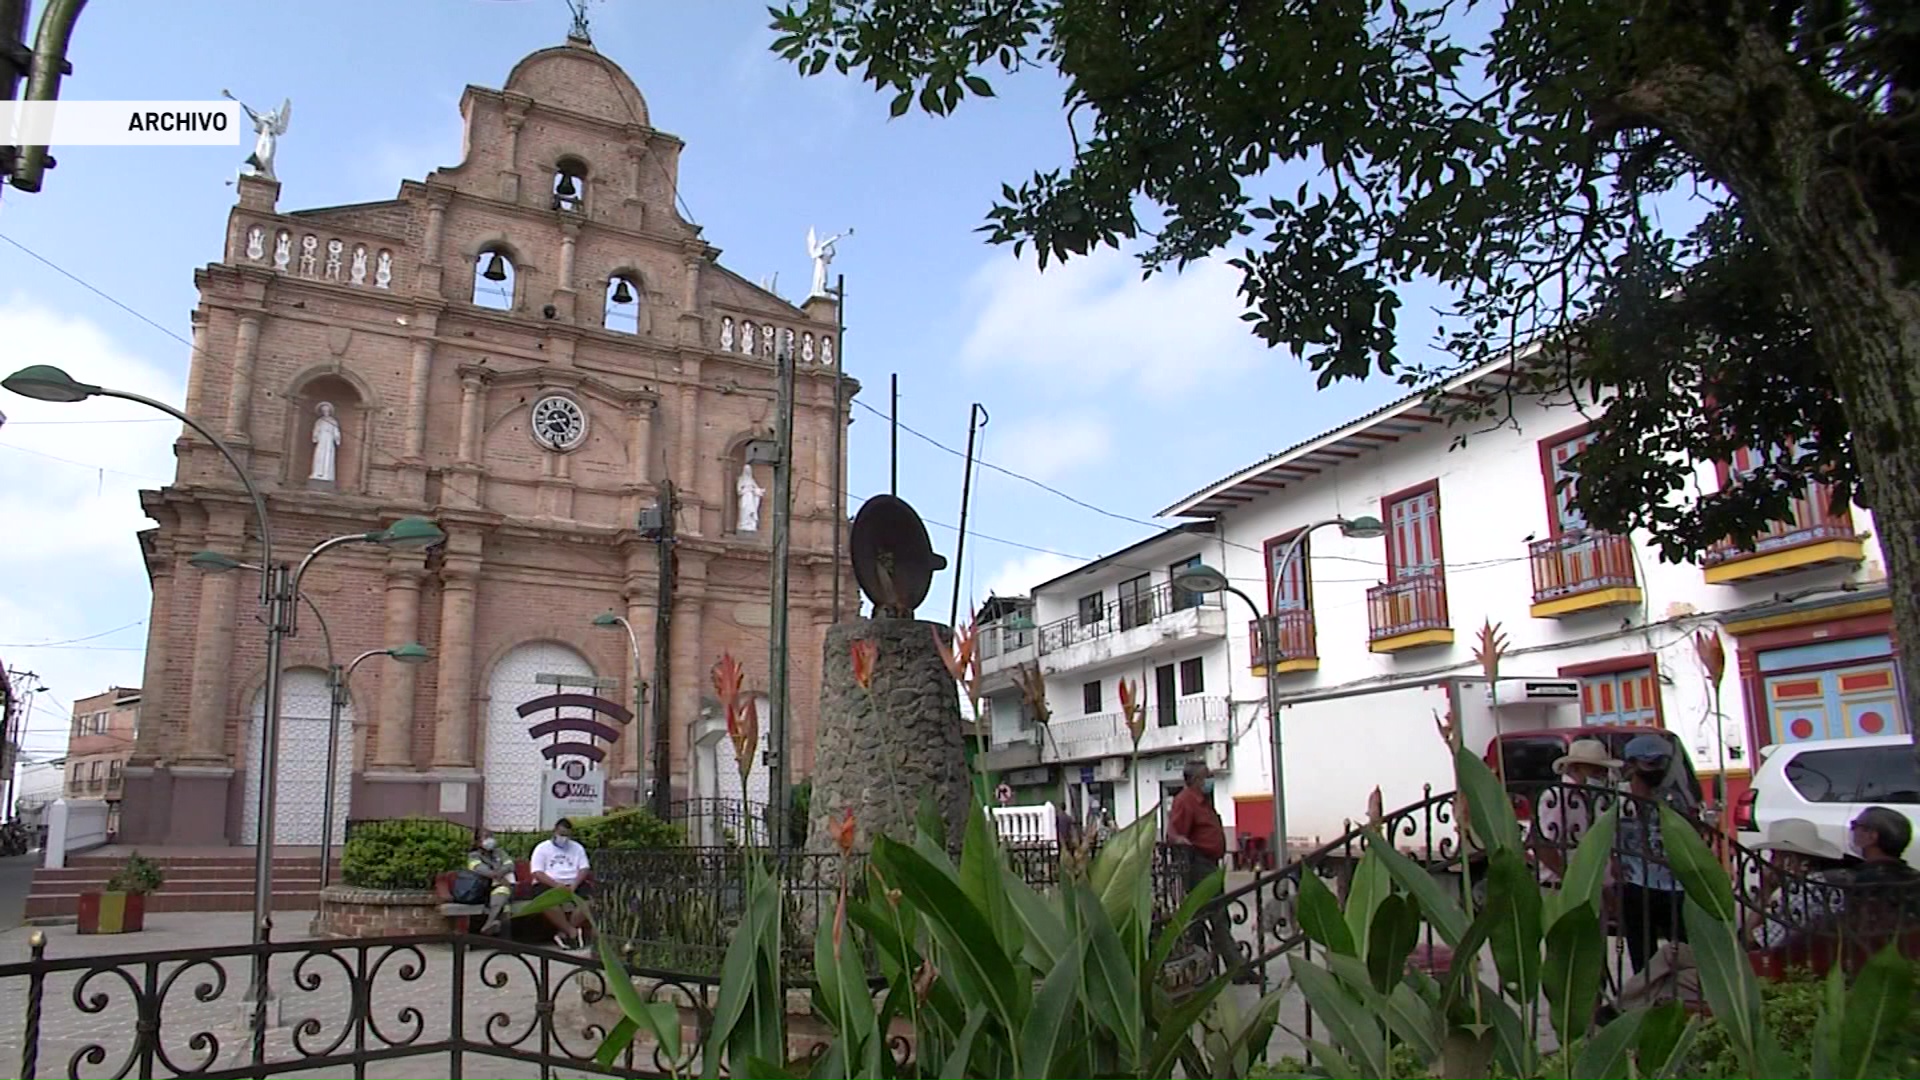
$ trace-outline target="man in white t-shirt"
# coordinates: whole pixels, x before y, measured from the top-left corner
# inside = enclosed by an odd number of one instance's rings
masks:
[[[581,898],[590,897],[592,883],[590,859],[585,848],[572,838],[572,822],[562,817],[555,825],[552,837],[541,842],[532,852],[529,869],[534,883],[534,896],[554,888],[568,889]],[[557,930],[555,941],[562,949],[585,949],[585,929],[591,923],[585,903],[568,903],[546,910],[544,914]]]

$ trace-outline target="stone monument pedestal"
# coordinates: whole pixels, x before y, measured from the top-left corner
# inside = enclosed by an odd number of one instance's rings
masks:
[[[968,809],[971,780],[965,758],[965,736],[955,681],[940,658],[934,634],[949,642],[948,628],[931,622],[894,618],[845,621],[830,628],[826,636],[820,721],[815,756],[807,849],[820,853],[836,850],[831,828],[851,806],[857,825],[854,850],[868,851],[876,834],[907,842],[921,801],[931,797],[946,823],[948,846],[958,847]],[[870,692],[857,684],[851,653],[856,641],[873,642],[876,654]]]

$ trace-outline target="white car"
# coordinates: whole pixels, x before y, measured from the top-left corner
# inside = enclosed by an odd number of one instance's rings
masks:
[[[1743,844],[1758,842],[1772,823],[1790,818],[1810,821],[1823,839],[1847,851],[1852,820],[1866,807],[1882,806],[1901,812],[1915,824],[1916,841],[1903,853],[1906,862],[1920,869],[1920,764],[1911,735],[1890,735],[1807,741],[1765,747],[1750,790],[1735,813]]]

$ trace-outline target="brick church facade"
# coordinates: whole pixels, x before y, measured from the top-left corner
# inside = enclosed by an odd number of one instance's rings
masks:
[[[675,493],[668,711],[673,798],[764,798],[764,769],[742,793],[707,672],[725,650],[744,664],[748,689],[765,694],[768,659],[772,469],[746,460],[748,442],[774,435],[777,349],[790,349],[797,370],[793,452],[790,733],[794,776],[810,772],[823,642],[834,590],[834,429],[848,422],[847,401],[835,402],[839,315],[830,296],[797,307],[718,265],[718,251],[674,209],[681,141],[656,129],[632,80],[583,40],[528,55],[500,89],[466,88],[464,162],[403,184],[390,202],[285,211],[275,180],[242,177],[221,260],[199,270],[186,410],[232,445],[267,499],[278,559],[297,559],[321,541],[425,514],[448,533],[443,546],[406,553],[358,543],[328,551],[305,577],[299,631],[285,646],[275,843],[318,844],[327,740],[326,642],[312,611],[324,616],[335,661],[417,640],[433,658],[414,667],[375,657],[356,671],[339,747],[336,819],[437,815],[509,829],[536,825],[542,758],[516,707],[553,689],[551,676],[602,680],[603,696],[631,705],[636,671],[627,634],[591,624],[609,610],[630,621],[647,681],[654,667],[659,547],[637,524],[670,483]],[[215,448],[188,430],[177,442],[174,483],[141,496],[158,527],[141,536],[152,585],[143,724],[126,775],[122,840],[176,845],[254,843],[265,648],[254,572],[204,573],[187,561],[203,549],[258,560],[258,535],[248,498]],[[638,762],[652,740],[650,715],[626,728],[605,761],[610,804],[639,801]],[[842,574],[845,613],[858,611],[850,575]],[[331,468],[315,468],[316,445],[332,449]],[[314,440],[323,410],[338,427]]]

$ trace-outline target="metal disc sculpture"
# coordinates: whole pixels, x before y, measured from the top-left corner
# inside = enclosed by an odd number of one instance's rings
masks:
[[[924,523],[908,503],[888,494],[867,499],[853,521],[850,540],[851,556],[859,588],[874,605],[874,617],[910,619],[926,597],[934,575],[948,565],[944,557],[933,551]]]

